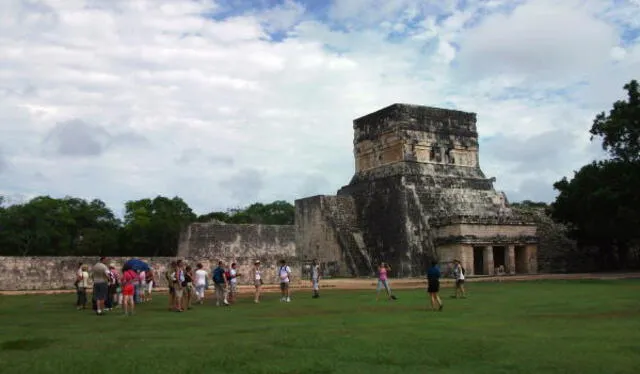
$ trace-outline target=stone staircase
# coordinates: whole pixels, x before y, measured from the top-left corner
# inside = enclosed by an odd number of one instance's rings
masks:
[[[358,225],[357,218],[355,214],[355,208],[353,199],[349,197],[337,197],[327,212],[326,220],[336,234],[340,246],[345,257],[346,262],[353,276],[369,276],[375,274],[370,254],[365,245],[362,232]]]

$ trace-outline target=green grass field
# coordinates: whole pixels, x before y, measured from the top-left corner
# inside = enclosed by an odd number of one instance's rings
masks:
[[[444,312],[426,311],[427,299],[423,290],[397,291],[398,301],[375,301],[374,291],[324,291],[320,299],[311,299],[309,291],[296,291],[290,304],[279,303],[278,294],[266,294],[262,304],[255,305],[250,298],[242,298],[234,307],[197,306],[185,313],[172,313],[166,310],[166,297],[157,294],[152,303],[141,305],[134,317],[123,317],[119,311],[99,318],[89,311],[79,312],[74,310],[75,295],[40,296],[0,296],[0,373],[246,373],[465,373],[469,374],[492,373],[596,373],[601,374],[636,373],[640,366],[640,280],[620,281],[548,281],[509,283],[470,283],[468,299],[450,299],[451,288],[443,289]]]

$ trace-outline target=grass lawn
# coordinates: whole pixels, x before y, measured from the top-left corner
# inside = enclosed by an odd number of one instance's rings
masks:
[[[290,304],[280,303],[278,294],[266,294],[263,303],[256,305],[247,297],[228,309],[205,305],[184,313],[171,313],[166,310],[166,297],[157,294],[152,303],[139,306],[136,316],[124,318],[119,311],[99,318],[89,311],[79,312],[74,309],[75,295],[39,296],[0,296],[0,373],[199,373],[368,373],[492,373],[596,373],[601,374],[636,373],[640,366],[640,281],[548,281],[507,283],[469,283],[470,297],[462,300],[450,299],[451,288],[443,289],[444,312],[427,312],[424,290],[397,291],[398,301],[375,301],[374,291],[324,291],[320,299],[310,299],[310,291],[296,291]]]

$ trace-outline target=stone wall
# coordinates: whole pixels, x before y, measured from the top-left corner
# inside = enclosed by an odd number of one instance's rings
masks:
[[[315,258],[319,260],[324,275],[332,277],[362,275],[359,269],[364,267],[366,275],[371,275],[373,271],[370,256],[366,248],[358,223],[353,199],[349,197],[318,195],[295,201],[296,211],[296,257],[302,261],[310,261]]]
[[[215,260],[219,259],[231,261],[239,259],[259,259],[267,262],[282,259],[293,260],[296,254],[295,249],[296,231],[294,225],[267,225],[245,224],[226,224],[215,221],[206,223],[194,223],[188,226],[180,235],[178,257],[198,258]]]
[[[49,290],[72,289],[75,278],[75,272],[79,262],[92,266],[98,261],[98,257],[0,257],[0,290],[5,291],[32,290]],[[146,262],[154,269],[159,287],[167,287],[165,276],[169,263],[176,258],[162,257],[140,258]],[[277,276],[278,260],[274,258],[269,260],[269,256],[261,256],[263,280],[267,284],[274,284],[278,282]],[[200,261],[211,277],[211,269],[217,264],[217,260],[190,258],[184,258],[185,263],[194,267]],[[254,258],[237,258],[239,273],[248,275],[253,266]],[[291,268],[293,273],[293,282],[299,280],[302,273],[302,265],[297,261],[289,261],[288,264]],[[115,264],[119,270],[129,258],[109,258],[110,262]],[[253,284],[247,275],[238,278],[240,284]],[[235,259],[227,259],[228,263]]]

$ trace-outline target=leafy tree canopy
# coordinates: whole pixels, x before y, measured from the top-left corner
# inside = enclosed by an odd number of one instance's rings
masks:
[[[47,196],[37,197],[23,204],[11,205],[3,205],[5,199],[0,195],[0,255],[39,255],[68,256],[79,255],[144,256],[174,256],[177,250],[180,233],[184,227],[195,221],[206,222],[213,219],[228,223],[267,224],[283,225],[294,223],[294,206],[286,201],[278,201],[268,204],[256,203],[244,208],[231,209],[226,212],[213,212],[198,217],[183,199],[176,197],[170,198],[162,196],[125,202],[124,220],[119,220],[104,202],[97,199],[89,201],[72,197],[58,199]]]
[[[592,141],[594,137],[602,137],[602,148],[607,151],[613,159],[619,160],[625,162],[631,162],[640,161],[640,94],[638,80],[633,80],[623,86],[627,93],[627,100],[620,100],[615,102],[608,115],[602,112],[596,116],[590,131]]]
[[[629,255],[631,247],[640,240],[640,196],[638,192],[640,188],[640,95],[637,81],[633,80],[623,87],[627,92],[627,100],[616,101],[608,115],[603,112],[597,115],[590,131],[593,141],[596,137],[601,139],[603,148],[609,153],[611,159],[586,165],[576,172],[571,180],[563,178],[553,185],[559,194],[551,207],[551,213],[554,219],[567,225],[572,236],[585,251],[585,255],[590,252],[589,248],[597,248],[602,266],[610,269],[630,266]]]

